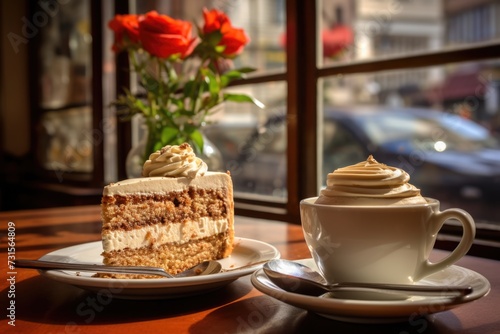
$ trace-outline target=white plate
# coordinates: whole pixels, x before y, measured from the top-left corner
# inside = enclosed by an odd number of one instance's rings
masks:
[[[65,283],[85,289],[123,299],[161,299],[176,298],[208,292],[228,284],[240,277],[249,274],[262,267],[262,263],[258,265],[239,270],[236,268],[256,262],[261,262],[273,259],[279,258],[280,254],[276,248],[264,242],[243,238],[235,238],[235,246],[231,256],[219,261],[224,269],[231,269],[231,271],[210,275],[183,278],[127,279],[96,278],[91,276],[95,273],[58,270],[39,271],[42,275],[56,281]],[[72,246],[43,255],[39,260],[56,261],[70,263],[76,263],[81,262],[102,264],[102,243],[99,241]]]
[[[445,311],[463,304],[471,302],[484,296],[490,291],[490,283],[485,277],[471,270],[459,266],[453,265],[418,282],[425,285],[450,285],[454,286],[465,285],[473,287],[472,293],[463,298],[453,298],[443,296],[429,297],[415,296],[407,299],[389,300],[363,300],[357,291],[357,299],[332,298],[325,295],[317,297],[291,293],[281,289],[271,282],[262,269],[255,272],[251,278],[252,284],[260,291],[285,303],[317,313],[325,317],[346,322],[371,323],[383,323],[404,321],[429,314]],[[307,259],[296,261],[316,269],[313,259]]]

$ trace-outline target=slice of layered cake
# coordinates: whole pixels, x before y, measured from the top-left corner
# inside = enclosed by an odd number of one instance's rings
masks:
[[[142,178],[130,179],[111,184],[104,188],[102,200],[102,236],[104,264],[113,265],[162,267],[171,274],[178,273],[205,260],[219,259],[229,256],[233,250],[234,228],[234,207],[232,182],[228,173],[208,172],[206,164],[194,155],[191,147],[186,143],[179,146],[167,146],[151,155],[144,165]]]

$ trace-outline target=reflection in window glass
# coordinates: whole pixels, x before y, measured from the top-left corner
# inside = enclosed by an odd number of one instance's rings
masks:
[[[51,19],[41,28],[41,40],[38,59],[41,72],[39,81],[40,95],[39,105],[43,108],[59,108],[69,105],[82,105],[92,101],[91,90],[92,58],[91,60],[92,43],[90,15],[90,7],[87,1],[77,0],[58,7],[59,15],[51,15]]]
[[[469,6],[453,6],[451,0],[447,7],[449,7],[446,23],[446,40],[448,44],[461,44],[492,40],[499,37],[498,21],[500,13],[500,5],[497,1],[473,1]],[[473,5],[474,2],[478,4]]]
[[[340,61],[362,60],[378,58],[391,55],[401,55],[419,51],[438,50],[451,45],[463,45],[494,40],[500,37],[499,19],[500,5],[497,1],[484,1],[480,0],[462,1],[431,0],[411,1],[376,0],[357,0],[353,1],[337,0],[320,0],[322,46],[325,66]]]
[[[460,207],[470,212],[477,221],[495,222],[500,225],[500,212],[496,209],[500,204],[500,88],[500,80],[496,74],[499,64],[496,60],[402,71],[388,71],[324,79],[323,87],[324,117],[323,125],[324,147],[322,185],[326,174],[336,168],[361,161],[371,154],[380,162],[405,169],[410,174],[411,182],[421,189],[424,195],[439,199],[444,207]],[[333,124],[337,132],[349,133],[349,146],[333,139],[331,132]]]
[[[43,114],[40,124],[41,130],[40,140],[38,142],[38,153],[40,161],[45,168],[49,170],[64,172],[92,172],[93,168],[93,142],[92,119],[92,111],[90,107],[77,108],[47,112]]]
[[[265,104],[265,109],[261,109],[251,104],[226,103],[221,111],[213,115],[210,120],[211,124],[205,130],[206,135],[220,150],[223,157],[225,169],[231,172],[235,192],[240,196],[251,197],[255,195],[264,196],[270,200],[279,201],[286,201],[286,151],[287,147],[286,132],[286,109],[284,105],[287,85],[283,82],[270,82],[263,84],[237,86],[231,89],[234,92],[244,92],[257,98]]]

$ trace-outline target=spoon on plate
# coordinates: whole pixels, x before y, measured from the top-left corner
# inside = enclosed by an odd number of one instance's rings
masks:
[[[90,272],[109,273],[136,274],[155,275],[170,278],[180,278],[207,275],[233,271],[252,267],[266,262],[269,260],[260,261],[228,269],[223,269],[220,263],[214,260],[206,261],[200,263],[180,273],[173,275],[170,274],[163,269],[158,267],[136,266],[111,266],[87,263],[69,263],[53,261],[37,260],[20,260],[22,259],[14,261],[14,266],[20,268],[26,268],[46,270],[60,269],[61,270],[84,271]]]
[[[328,284],[323,277],[317,272],[308,267],[297,262],[279,259],[268,261],[263,267],[263,270],[270,280],[279,287],[286,291],[305,295],[318,296],[327,292],[345,291],[348,290],[353,291],[368,290],[394,294],[405,294],[415,296],[441,296],[464,297],[472,292],[472,287],[468,286],[440,286],[420,285],[398,284],[372,283],[363,283],[349,282]]]

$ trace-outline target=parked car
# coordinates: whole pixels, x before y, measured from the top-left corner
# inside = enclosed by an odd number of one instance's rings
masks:
[[[406,170],[410,175],[412,183],[421,189],[424,195],[440,199],[445,206],[458,206],[465,208],[478,204],[499,203],[500,195],[500,144],[485,128],[472,121],[453,114],[428,109],[406,108],[393,109],[380,106],[358,108],[326,110],[324,114],[323,131],[324,150],[322,172],[324,184],[327,174],[337,168],[357,163],[364,160],[371,154],[377,161]],[[232,165],[237,167],[232,172],[235,191],[245,192],[282,197],[286,197],[286,116],[284,112],[270,117],[264,125],[255,129],[241,148],[239,155]],[[500,220],[500,213],[496,212],[494,219]]]

